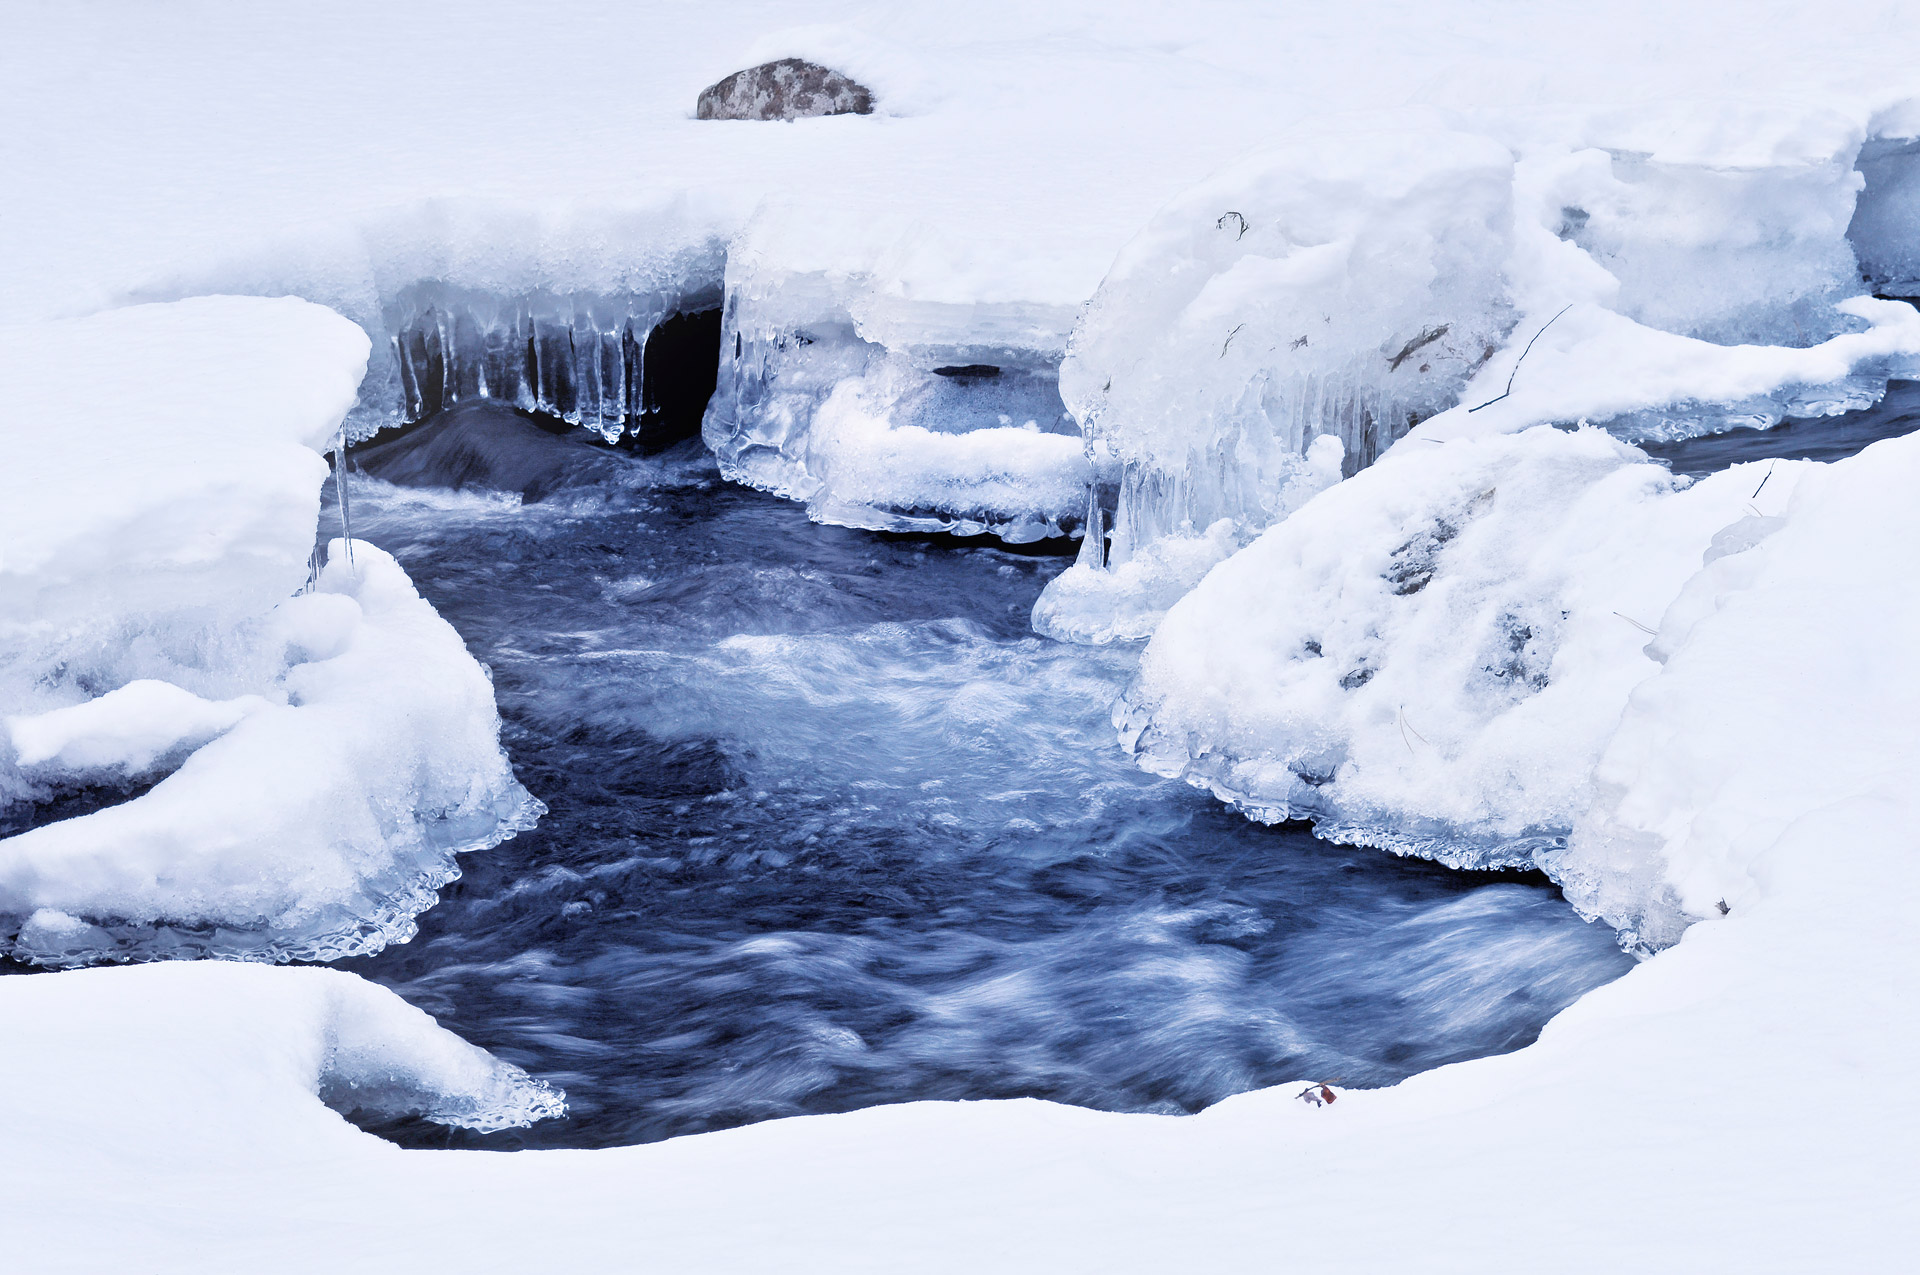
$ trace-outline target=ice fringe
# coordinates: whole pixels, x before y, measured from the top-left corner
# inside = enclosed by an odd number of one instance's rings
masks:
[[[702,432],[728,478],[806,502],[817,520],[882,530],[993,533],[1017,543],[1076,533],[1087,512],[1089,490],[1101,472],[1060,403],[1057,376],[1066,316],[1045,306],[913,303],[877,296],[870,281],[831,272],[787,270],[762,241],[782,234],[762,221],[729,253],[719,381]]]

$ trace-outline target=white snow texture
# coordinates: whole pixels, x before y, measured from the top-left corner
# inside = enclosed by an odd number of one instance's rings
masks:
[[[256,6],[15,6],[1,50],[0,204],[0,809],[24,801],[102,806],[0,841],[0,949],[47,966],[192,955],[250,958],[0,977],[0,1237],[19,1270],[772,1270],[1905,1270],[1915,1246],[1920,866],[1920,590],[1920,436],[1881,442],[1841,462],[1744,466],[1688,483],[1633,444],[1847,411],[1919,368],[1920,275],[1920,21],[1882,0],[1266,5],[780,3]],[[1648,960],[1555,1018],[1535,1045],[1309,1108],[1287,1087],[1239,1096],[1190,1119],[1092,1113],[1039,1102],[918,1103],[597,1153],[402,1152],[340,1119],[353,1111],[499,1129],[557,1114],[561,1097],[352,974],[269,966],[403,941],[462,851],[495,843],[539,812],[508,767],[487,675],[386,554],[336,540],[308,579],[334,440],[476,394],[511,399],[617,438],[631,425],[644,334],[668,313],[719,306],[724,345],[703,435],[726,473],[856,527],[1084,539],[1033,612],[1036,629],[1071,642],[1149,641],[1116,721],[1143,765],[1189,778],[1260,819],[1311,817],[1325,834],[1463,865],[1537,863]],[[832,65],[875,90],[875,114],[765,123],[694,120],[695,94],[730,71],[788,55]]]
[[[0,365],[18,390],[0,410],[9,463],[0,474],[0,545],[0,700],[10,758],[0,752],[0,797],[40,797],[158,778],[144,794],[0,840],[0,939],[14,958],[44,964],[187,955],[330,959],[404,940],[455,869],[455,853],[497,843],[538,813],[501,754],[491,683],[385,553],[359,544],[350,567],[339,541],[310,589],[305,585],[326,465],[315,451],[335,436],[366,362],[363,332],[323,308],[291,299],[204,298],[23,330],[0,344]],[[87,384],[85,407],[72,406],[69,387]],[[62,426],[78,410],[85,427]]]

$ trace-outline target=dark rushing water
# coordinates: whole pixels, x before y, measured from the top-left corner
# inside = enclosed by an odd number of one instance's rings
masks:
[[[1772,459],[1805,459],[1828,462],[1851,456],[1876,441],[1904,435],[1920,428],[1920,382],[1892,381],[1880,403],[1870,408],[1833,417],[1787,420],[1769,430],[1740,429],[1668,443],[1642,443],[1642,449],[1680,475],[1703,476],[1743,462]]]
[[[354,533],[389,548],[492,672],[517,773],[552,808],[537,830],[466,862],[412,944],[344,965],[390,986],[455,1031],[567,1089],[571,1116],[527,1131],[478,1138],[415,1122],[378,1128],[409,1145],[607,1146],[785,1116],[921,1098],[1035,1096],[1118,1110],[1190,1111],[1247,1088],[1300,1078],[1378,1085],[1445,1062],[1523,1046],[1555,1011],[1628,966],[1606,929],[1581,923],[1542,878],[1459,873],[1249,823],[1196,791],[1140,773],[1118,752],[1107,712],[1138,651],[1078,649],[1033,637],[1026,622],[1034,596],[1065,560],[943,540],[910,540],[813,525],[797,505],[721,483],[705,457],[593,464],[593,485],[525,508],[499,497],[357,485]]]

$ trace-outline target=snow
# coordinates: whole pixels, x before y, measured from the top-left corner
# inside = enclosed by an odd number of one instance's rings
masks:
[[[1313,818],[1323,835],[1469,866],[1527,865],[1563,839],[1592,799],[1589,778],[1634,687],[1659,669],[1645,649],[1650,628],[1693,574],[1717,532],[1746,516],[1768,466],[1745,464],[1690,485],[1599,430],[1542,428],[1426,447],[1403,443],[1378,464],[1321,495],[1213,571],[1167,613],[1115,718],[1139,762],[1158,773],[1183,776],[1266,821]],[[1804,464],[1776,465],[1761,497],[1770,509],[1787,499]]]
[[[1896,4],[1688,4],[1113,8],[1105,4],[868,7],[826,0],[812,7],[574,4],[481,20],[445,5],[33,10],[7,40],[0,417],[0,798],[186,761],[142,797],[0,842],[0,899],[14,952],[38,961],[178,951],[330,956],[401,936],[461,848],[504,834],[528,809],[501,756],[486,677],[392,563],[365,545],[304,589],[324,461],[375,349],[358,431],[390,418],[465,319],[484,345],[538,337],[589,356],[545,402],[577,415],[580,384],[613,385],[608,348],[671,307],[725,301],[730,352],[707,432],[733,475],[813,502],[820,517],[1044,535],[1117,499],[1113,561],[1088,552],[1035,616],[1078,641],[1155,636],[1129,727],[1155,756],[1268,813],[1302,807],[1400,847],[1539,857],[1576,900],[1658,954],[1558,1017],[1535,1046],[1313,1108],[1273,1089],[1176,1121],[1017,1103],[908,1105],[605,1153],[407,1154],[351,1129],[321,1101],[493,1126],[551,1113],[554,1099],[347,974],[208,963],[0,978],[0,1228],[23,1269],[337,1269],[345,1262],[601,1268],[1169,1269],[1280,1261],[1317,1269],[1899,1269],[1914,1243],[1915,1032],[1915,605],[1904,583],[1920,445],[1894,440],[1847,461],[1675,483],[1614,438],[1669,436],[1857,405],[1920,356],[1913,312],[1859,294],[1911,287],[1920,30]],[[701,86],[778,55],[833,63],[877,91],[876,115],[757,125],[691,119]],[[1274,345],[1351,411],[1266,394]],[[1308,449],[1331,434],[1359,476],[1333,486]],[[997,366],[997,386],[943,383],[937,367]],[[1312,751],[1340,767],[1320,785],[1289,778]]]
[[[1685,920],[1743,911],[1767,893],[1773,844],[1796,827],[1836,856],[1849,853],[1839,832],[1822,830],[1817,810],[1910,802],[1920,691],[1899,636],[1913,631],[1919,611],[1901,580],[1911,520],[1905,489],[1920,475],[1920,440],[1911,436],[1876,444],[1846,462],[1808,466],[1786,494],[1767,484],[1758,511],[1729,525],[1706,551],[1706,561],[1669,606],[1650,649],[1663,667],[1634,689],[1593,775],[1597,798],[1552,866],[1578,904],[1620,926],[1670,940]],[[1800,768],[1763,753],[1789,729]],[[1900,845],[1910,853],[1913,827],[1909,810]]]
[[[1862,296],[1856,243],[1871,276],[1883,245],[1901,242],[1900,163],[1879,182],[1887,191],[1854,217],[1862,128],[1831,112],[1724,105],[1705,128],[1668,106],[1633,105],[1580,122],[1570,135],[1543,134],[1540,120],[1480,120],[1481,134],[1438,124],[1425,112],[1382,113],[1369,131],[1328,129],[1250,156],[1167,205],[1119,255],[1077,326],[1060,374],[1064,400],[1088,437],[1110,448],[1122,466],[1105,584],[1110,620],[1091,617],[1057,635],[1141,629],[1119,613],[1154,611],[1120,573],[1147,546],[1231,519],[1241,542],[1288,514],[1307,448],[1319,436],[1340,439],[1352,473],[1409,432],[1432,439],[1592,419],[1624,438],[1672,438],[1870,405],[1888,379],[1920,369],[1920,326],[1911,307]],[[1078,609],[1092,605],[1096,592],[1069,578]]]
[[[183,747],[189,751],[226,732],[246,716],[270,704],[255,694],[212,702],[167,682],[151,679],[137,679],[96,699],[39,714],[6,718],[17,765],[27,769],[49,764],[58,772],[118,771],[122,778],[147,772],[159,759]]]
[[[0,934],[14,958],[50,964],[194,954],[331,958],[401,940],[455,870],[454,853],[498,842],[538,813],[501,754],[491,683],[388,556],[361,544],[349,566],[340,541],[310,588],[307,580],[325,464],[316,451],[335,438],[366,361],[365,334],[327,309],[297,300],[217,297],[130,308],[10,333],[0,355],[13,395],[0,409],[5,455],[0,503],[0,714],[6,725],[0,797],[44,801],[79,788],[158,778],[151,790],[85,815],[45,823],[0,840]]]
[[[153,1172],[175,1157],[252,1142],[255,1162],[319,1155],[364,1144],[366,1140],[324,1105],[369,1116],[417,1115],[444,1124],[484,1128],[516,1127],[562,1113],[562,1095],[450,1034],[392,993],[353,975],[322,969],[281,969],[231,962],[172,962],[138,967],[5,980],[8,1024],[22,1038],[46,1041],[45,1051],[15,1050],[5,1068],[10,1092],[9,1127],[43,1149],[28,1173],[60,1172],[59,1147],[75,1145],[76,1117],[135,1156],[139,1172]],[[128,1132],[173,1124],[182,1138],[175,1148],[133,1145],[108,1131],[116,1125]]]

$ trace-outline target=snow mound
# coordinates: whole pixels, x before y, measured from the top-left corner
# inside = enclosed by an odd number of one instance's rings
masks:
[[[88,702],[39,714],[5,718],[17,765],[28,770],[44,766],[65,777],[104,772],[123,779],[147,773],[162,759],[184,748],[189,752],[230,729],[246,716],[270,704],[256,694],[213,702],[162,680],[139,679]]]
[[[413,936],[415,918],[458,873],[455,854],[488,847],[532,825],[541,808],[515,780],[500,748],[491,684],[452,630],[416,593],[396,562],[372,545],[356,543],[352,568],[337,540],[314,591],[282,602],[257,629],[258,642],[283,650],[285,665],[263,689],[271,696],[143,795],[86,815],[46,824],[0,842],[0,917],[32,914],[9,944],[14,958],[58,966],[108,959],[202,956],[322,960],[365,953]],[[82,705],[30,720],[29,726],[85,713],[105,719],[134,684]],[[184,691],[168,689],[178,725]],[[28,773],[45,782],[45,765]]]
[[[50,965],[187,955],[330,959],[409,937],[417,914],[456,873],[452,856],[524,829],[539,810],[506,765],[488,678],[385,553],[357,544],[351,566],[337,541],[327,568],[308,579],[325,446],[336,438],[366,361],[366,336],[337,315],[306,302],[223,297],[141,307],[11,333],[0,357],[18,391],[0,411],[9,464],[0,474],[0,718],[0,805],[21,833],[0,839],[0,943],[16,958]],[[50,822],[27,808],[79,795],[120,802]],[[69,401],[71,385],[91,387],[84,410]],[[103,345],[119,357],[97,367]]]
[[[1767,861],[1786,834],[1819,841],[1825,812],[1911,800],[1920,690],[1912,671],[1912,636],[1920,630],[1920,602],[1902,582],[1910,572],[1911,493],[1920,476],[1920,436],[1879,442],[1844,462],[1804,466],[1788,497],[1774,493],[1785,464],[1762,494],[1771,515],[1740,518],[1715,537],[1699,570],[1668,607],[1649,650],[1661,667],[1634,689],[1597,765],[1594,802],[1548,865],[1581,910],[1604,918],[1642,946],[1670,944],[1690,920],[1740,914],[1784,884]],[[1824,837],[1828,856],[1854,853],[1837,830]],[[1911,808],[1890,822],[1911,843]]]
[[[1758,483],[1768,508],[1785,500],[1806,464],[1742,465],[1691,486],[1599,430],[1540,429],[1424,447],[1408,441],[1370,469],[1325,492],[1219,567],[1166,614],[1115,717],[1125,744],[1147,768],[1204,786],[1263,821],[1313,818],[1323,835],[1467,866],[1527,865],[1561,844],[1592,798],[1590,778],[1634,686],[1659,669],[1646,647],[1652,629],[1724,528],[1750,517]]]
[[[1299,141],[1240,162],[1169,205],[1119,255],[1075,330],[1061,373],[1062,397],[1090,440],[1112,448],[1122,464],[1108,566],[1123,570],[1144,547],[1167,535],[1193,536],[1228,518],[1247,536],[1288,512],[1282,494],[1303,475],[1307,446],[1323,435],[1339,440],[1349,472],[1367,465],[1415,422],[1452,404],[1471,371],[1486,359],[1511,324],[1501,272],[1511,241],[1513,161],[1508,149],[1487,138],[1427,127]]]

